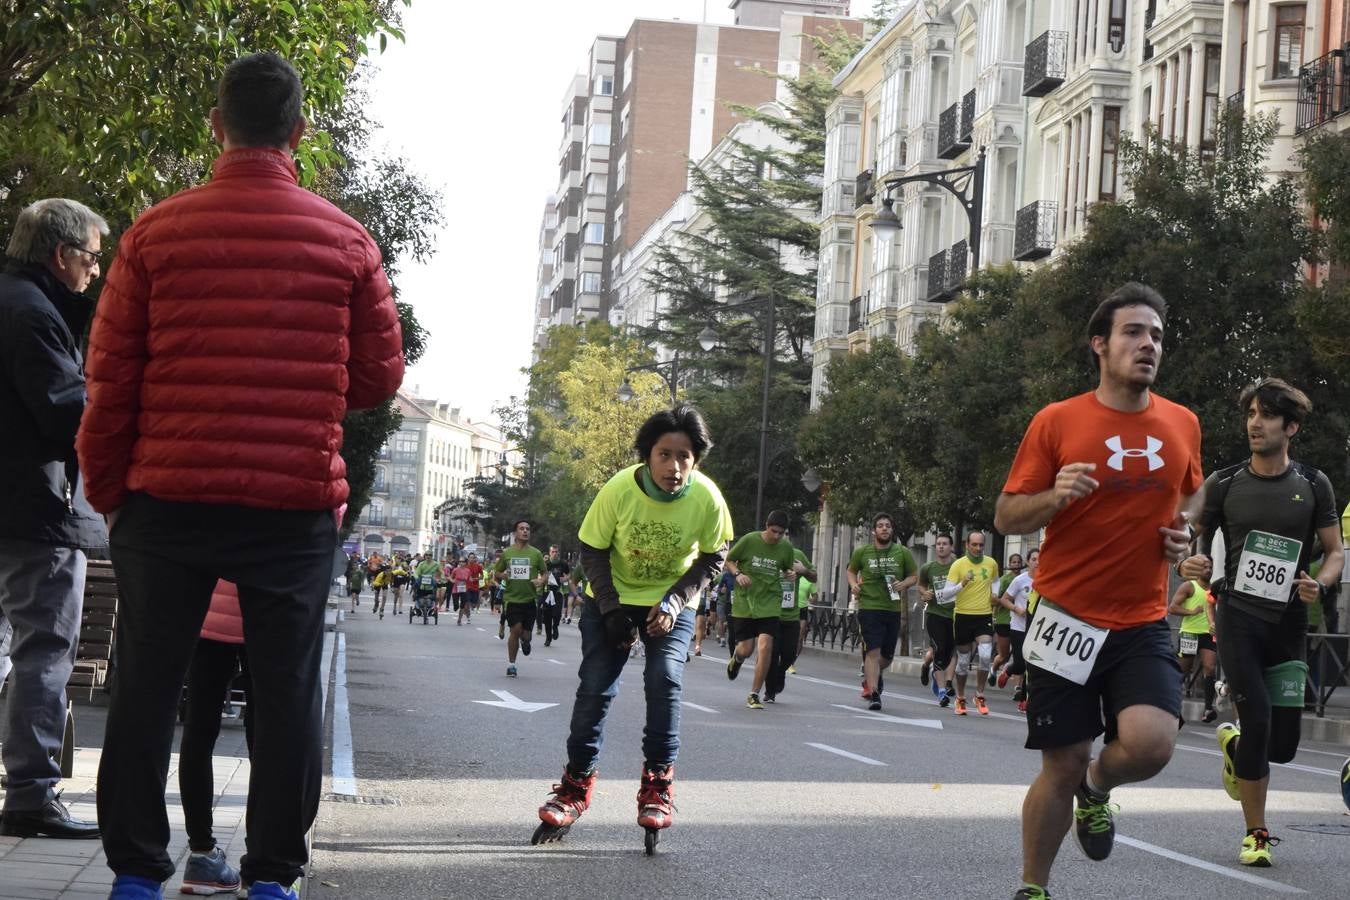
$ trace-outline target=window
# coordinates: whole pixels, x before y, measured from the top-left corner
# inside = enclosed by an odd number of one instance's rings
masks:
[[[607,193],[607,177],[602,174],[591,174],[587,176],[586,190],[588,194],[603,195]]]
[[[1278,78],[1289,78],[1296,77],[1302,62],[1302,46],[1305,23],[1305,4],[1291,4],[1275,8],[1274,57],[1271,77]]]
[[[1100,195],[1101,200],[1116,200],[1118,142],[1119,140],[1121,108],[1117,107],[1105,107],[1103,110],[1101,144],[1102,149]]]
[[[610,142],[610,122],[596,122],[592,124],[590,134],[590,143],[593,145],[608,146]]]
[[[613,96],[613,79],[612,75],[599,75],[596,79],[596,94],[603,96]]]
[[[584,272],[582,275],[582,284],[581,289],[583,293],[599,293],[601,289],[601,274],[597,272]]]
[[[584,241],[588,244],[604,244],[604,223],[588,223],[585,227]]]
[[[1110,0],[1110,13],[1108,21],[1108,42],[1113,52],[1119,53],[1123,50],[1126,30],[1126,0]]]
[[[633,73],[633,53],[630,51],[625,58],[623,66],[622,89],[627,91],[631,84]]]
[[[1184,64],[1182,80],[1184,102],[1182,107],[1181,142],[1186,145],[1189,141],[1189,125],[1191,97],[1190,89],[1193,58],[1193,50],[1188,46],[1182,53],[1182,59]]]
[[[616,178],[614,187],[616,191],[623,187],[626,179],[627,159],[627,155],[625,151],[620,157],[616,165]]]
[[[625,104],[620,114],[620,120],[619,139],[623,140],[629,131],[630,125],[629,105]]]
[[[1216,44],[1207,44],[1205,48],[1205,62],[1203,76],[1202,130],[1200,144],[1202,156],[1209,155],[1214,152],[1219,110],[1219,84],[1221,69],[1221,46]]]

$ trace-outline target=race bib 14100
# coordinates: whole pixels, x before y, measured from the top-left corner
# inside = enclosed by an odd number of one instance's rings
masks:
[[[1024,655],[1027,662],[1081,685],[1088,680],[1109,631],[1089,625],[1041,598],[1028,625],[1024,646]]]

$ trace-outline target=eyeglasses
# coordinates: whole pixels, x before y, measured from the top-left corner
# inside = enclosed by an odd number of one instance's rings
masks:
[[[88,256],[93,265],[100,265],[102,260],[102,256],[105,251],[93,251],[77,245],[71,244],[67,244],[68,247]]]

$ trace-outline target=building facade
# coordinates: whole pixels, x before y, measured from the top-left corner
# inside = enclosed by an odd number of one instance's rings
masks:
[[[380,452],[370,501],[359,518],[346,545],[348,550],[359,549],[364,556],[374,552],[431,553],[440,559],[455,539],[463,539],[466,544],[483,544],[489,540],[473,520],[455,520],[440,513],[445,501],[464,497],[473,478],[496,478],[503,467],[512,467],[515,455],[494,426],[472,422],[447,404],[419,398],[400,390],[395,401],[404,421]]]
[[[793,0],[734,0],[735,25],[717,25],[637,18],[623,37],[597,37],[587,57],[584,72],[574,77],[564,97],[553,245],[543,250],[549,257],[548,303],[541,302],[537,340],[552,326],[609,317],[619,285],[632,283],[624,277],[623,261],[688,188],[688,162],[704,158],[740,120],[732,105],[754,106],[780,98],[781,87],[771,74],[794,75],[817,58],[809,37],[828,34],[841,27],[860,33],[861,23],[847,18],[848,1],[800,2]]]

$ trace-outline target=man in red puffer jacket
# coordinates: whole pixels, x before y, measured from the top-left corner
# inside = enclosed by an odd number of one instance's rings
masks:
[[[240,872],[256,897],[288,897],[307,860],[305,835],[317,812],[321,780],[319,659],[336,532],[331,511],[347,498],[341,424],[346,410],[374,407],[393,395],[403,376],[400,326],[378,248],[362,227],[326,201],[298,186],[291,154],[303,135],[302,89],[295,69],[275,54],[254,54],[230,64],[220,82],[211,128],[223,147],[209,184],[181,192],[147,211],[122,238],[97,310],[86,363],[89,395],[76,444],[92,507],[107,515],[121,600],[116,646],[117,670],[99,773],[98,810],[116,897],[154,897],[173,872],[164,796],[178,694],[217,579],[237,584],[249,666],[255,688],[255,741],[248,811],[248,849]]]

